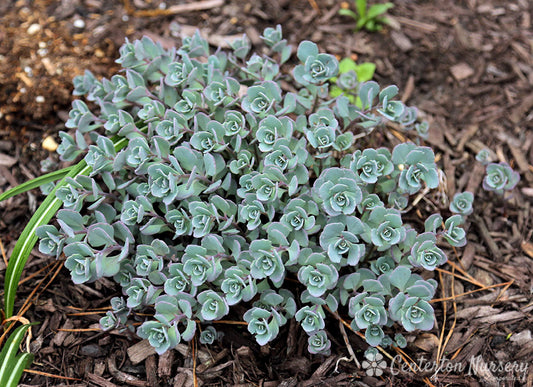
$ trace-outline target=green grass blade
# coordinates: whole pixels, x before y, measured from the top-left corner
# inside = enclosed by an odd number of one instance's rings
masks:
[[[5,276],[4,295],[4,307],[6,318],[12,317],[16,291],[25,264],[38,238],[35,233],[36,229],[40,226],[48,223],[61,207],[62,201],[55,196],[56,190],[60,187],[66,185],[66,177],[74,177],[81,174],[87,174],[91,171],[91,167],[87,166],[86,162],[82,159],[78,164],[74,165],[67,175],[62,179],[50,193],[36,211],[23,231],[16,244],[9,260]]]
[[[352,17],[355,20],[359,19],[358,18],[357,14],[351,10],[347,9],[340,9],[338,12],[339,15]]]
[[[62,201],[55,197],[55,193],[57,189],[67,184],[66,180],[67,176],[73,178],[78,175],[84,175],[89,174],[92,168],[83,160],[71,167],[68,172],[49,194],[34,214],[18,239],[8,263],[5,276],[4,293],[4,309],[6,318],[12,317],[13,313],[16,292],[21,275],[28,258],[38,238],[35,233],[36,229],[40,226],[48,223],[61,207]],[[114,137],[113,140],[116,152],[122,149],[129,143],[127,138]]]
[[[33,361],[34,355],[30,353],[24,353],[19,355],[9,367],[6,379],[2,381],[0,385],[4,387],[17,387],[21,378],[24,369],[29,367]]]
[[[366,18],[368,3],[367,5],[367,0],[356,0],[355,3],[356,10],[358,14],[359,18],[363,19]]]
[[[0,386],[16,386],[24,368],[31,364],[34,355],[27,353],[17,356],[18,349],[22,341],[27,330],[32,324],[25,324],[15,329],[13,333],[8,338],[0,353]],[[16,377],[18,372],[18,380]]]
[[[373,19],[387,12],[387,10],[394,7],[394,4],[390,3],[372,5],[368,11],[367,19]]]
[[[14,196],[25,192],[30,190],[41,186],[50,182],[56,181],[61,179],[67,175],[74,166],[70,166],[57,171],[56,171],[43,175],[19,185],[6,191],[0,195],[0,202]]]

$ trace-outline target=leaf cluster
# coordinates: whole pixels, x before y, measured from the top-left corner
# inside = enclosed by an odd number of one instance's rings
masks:
[[[352,17],[356,22],[355,32],[364,29],[371,32],[379,31],[383,28],[383,24],[388,24],[389,20],[384,15],[388,9],[393,8],[394,4],[390,2],[384,3],[379,3],[368,6],[368,0],[354,0],[356,12],[349,9],[341,8],[338,14]]]

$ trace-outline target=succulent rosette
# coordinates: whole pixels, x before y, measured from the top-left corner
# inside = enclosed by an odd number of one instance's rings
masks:
[[[254,259],[251,264],[250,273],[253,278],[258,279],[269,278],[276,284],[280,284],[283,280],[285,276],[285,268],[279,252],[272,245],[271,241],[262,239],[263,240],[254,240],[250,245],[250,254]]]
[[[440,248],[436,246],[436,237],[434,233],[427,232],[417,236],[408,259],[411,264],[416,267],[421,267],[432,272],[437,267],[443,264],[448,260],[445,254]]]
[[[326,251],[331,262],[343,265],[356,266],[365,253],[365,244],[360,241],[358,236],[364,232],[364,227],[361,221],[353,216],[343,218],[343,222],[337,223],[330,223],[325,226],[320,236],[320,246]]]
[[[395,147],[392,153],[392,161],[400,170],[400,175],[398,185],[400,190],[410,194],[418,192],[422,187],[424,181],[428,188],[436,188],[439,184],[439,178],[435,161],[435,156],[433,150],[427,147],[417,146],[412,143],[403,143]]]
[[[353,160],[350,165],[351,170],[354,171],[361,180],[368,184],[376,183],[380,177],[388,175],[392,173],[394,169],[394,165],[391,161],[391,154],[387,149],[383,148],[375,149],[370,148],[362,151],[356,150],[353,155]]]
[[[457,214],[465,216],[470,215],[473,211],[473,207],[474,195],[470,192],[465,192],[461,193],[456,193],[453,198],[450,204],[450,211]]]
[[[388,320],[387,312],[385,308],[385,301],[380,297],[374,297],[370,296],[366,293],[362,293],[349,299],[349,314],[353,319],[351,326],[356,330],[365,329],[374,326],[382,326],[386,324]]]
[[[429,330],[433,328],[434,322],[434,310],[428,302],[417,297],[410,297],[402,293],[398,293],[395,297],[390,300],[389,307],[389,313],[391,318],[395,321],[400,322],[405,329],[410,332],[417,329],[424,330]]]
[[[194,245],[189,245],[185,250],[185,254],[182,256],[183,272],[190,277],[192,285],[199,286],[208,281],[210,282],[219,276],[222,269],[219,262],[209,258],[216,253],[216,251],[210,252],[205,247]]]
[[[249,332],[254,335],[256,340],[259,345],[264,345],[275,338],[279,331],[279,321],[273,313],[262,308],[254,307],[246,312],[243,317],[248,324],[247,327]]]
[[[405,239],[406,235],[406,230],[403,224],[400,212],[392,208],[376,207],[371,212],[365,225],[365,233],[362,234],[362,238],[376,246],[378,251],[383,251],[389,249],[391,246],[396,245]]]
[[[310,353],[314,354],[318,354],[327,355],[331,353],[330,349],[331,347],[331,342],[327,336],[326,332],[323,330],[319,330],[311,335],[308,339],[308,349]]]
[[[466,238],[466,233],[464,228],[460,227],[464,222],[464,218],[460,215],[453,215],[446,220],[444,226],[444,230],[443,235],[450,245],[457,247],[461,247],[465,245],[467,241]]]
[[[483,187],[485,190],[497,192],[495,193],[499,194],[503,194],[504,191],[513,189],[520,180],[520,176],[517,172],[513,171],[511,167],[507,164],[503,162],[497,163],[491,163],[486,166],[486,171],[485,176],[483,180]]]
[[[259,122],[256,136],[259,143],[259,149],[263,152],[267,152],[272,151],[277,140],[282,139],[289,139],[292,137],[293,127],[293,121],[285,117],[280,120],[273,115],[269,115]]]
[[[287,227],[288,227],[294,239],[298,241],[301,246],[307,246],[309,238],[309,236],[317,232],[321,226],[317,224],[316,218],[319,214],[319,210],[317,204],[311,200],[305,200],[301,198],[294,198],[289,201],[284,209],[283,214],[279,222]],[[304,196],[305,199],[311,199],[307,196]]]
[[[322,172],[318,179],[314,182],[313,190],[322,206],[328,215],[333,216],[344,214],[345,215],[350,215],[354,213],[357,206],[362,200],[362,192],[358,185],[356,176],[351,170],[342,168],[328,168]]]
[[[200,314],[203,319],[207,321],[218,320],[225,316],[229,311],[229,307],[224,297],[223,297],[218,293],[212,290],[206,290],[198,294],[197,299],[201,306]]]
[[[298,278],[301,283],[305,285],[310,294],[315,297],[320,297],[329,289],[334,288],[338,280],[338,273],[333,265],[322,263],[317,263],[314,265],[310,265],[302,266],[298,272]]]
[[[294,70],[294,76],[297,81],[302,84],[314,84],[321,83],[333,77],[337,76],[339,67],[337,59],[333,55],[319,53],[317,45],[308,41],[306,41],[299,44],[297,55],[300,61],[305,64],[296,66]]]
[[[257,293],[257,287],[256,282],[252,277],[248,271],[238,266],[234,266],[227,269],[224,274],[224,280],[222,281],[221,288],[225,295],[226,301],[230,306],[238,303],[242,301],[250,301]]]
[[[325,320],[324,322],[325,315],[322,307],[318,306],[313,307],[309,306],[305,306],[298,310],[295,315],[295,318],[301,325],[304,330],[308,333],[312,333],[325,328]]]
[[[204,328],[200,334],[199,339],[200,343],[210,345],[208,344],[213,344],[217,337],[217,333],[216,329],[212,326],[208,326]]]
[[[266,81],[261,84],[249,87],[246,95],[242,101],[242,109],[245,111],[261,118],[265,117],[275,109],[277,103],[281,102],[282,98],[281,95],[281,90],[277,84],[277,83],[270,81]]]
[[[181,338],[176,326],[174,325],[168,326],[156,321],[146,321],[137,329],[137,333],[141,338],[148,339],[151,346],[155,348],[156,352],[159,354],[165,353],[168,349],[173,348],[178,344]]]

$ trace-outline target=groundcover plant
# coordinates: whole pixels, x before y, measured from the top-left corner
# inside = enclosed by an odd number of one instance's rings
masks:
[[[363,332],[370,346],[407,345],[400,331],[430,330],[435,322],[431,302],[437,286],[436,280],[422,278],[423,271],[431,271],[447,261],[441,242],[458,247],[465,245],[464,217],[472,212],[473,194],[458,193],[450,206],[450,218],[433,213],[420,228],[403,221],[412,197],[423,189],[436,189],[441,179],[432,148],[409,142],[390,149],[360,147],[361,138],[390,124],[423,137],[427,134],[428,124],[417,120],[417,110],[395,99],[399,89],[394,85],[382,88],[374,81],[360,83],[354,70],[337,79],[358,98],[355,105],[344,94],[333,98],[327,89],[338,75],[338,60],[307,40],[298,45],[296,66],[290,66],[291,49],[278,28],[266,28],[262,37],[268,51],[253,54],[246,36],[233,42],[230,50],[210,52],[208,44],[199,34],[184,39],[180,48],[167,50],[147,38],[124,44],[120,51],[121,73],[98,81],[89,71],[74,80],[75,94],[89,101],[75,100],[66,125],[74,134],[62,133],[58,153],[65,162],[84,158],[73,166],[45,177],[40,182],[63,179],[49,188],[50,196],[41,217],[30,224],[39,238],[40,252],[64,258],[75,284],[94,282],[105,276],[114,279],[123,292],[110,300],[112,309],[100,320],[102,329],[132,329],[161,354],[198,334],[202,343],[211,343],[219,336],[210,323],[225,318],[239,302],[249,308],[242,317],[260,346],[276,338],[281,327],[294,317],[309,336],[308,348],[311,353],[328,354],[331,346],[326,333],[326,311],[350,315],[352,329]],[[518,177],[508,166],[493,164],[484,184],[497,192],[514,187]],[[25,260],[6,274],[6,315],[12,314],[14,294],[8,283],[16,284]],[[20,245],[14,252],[21,255],[29,245]],[[57,223],[42,225],[55,215]]]

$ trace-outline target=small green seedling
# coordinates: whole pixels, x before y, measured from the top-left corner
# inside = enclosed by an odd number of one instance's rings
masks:
[[[367,0],[355,0],[354,3],[357,13],[351,10],[342,8],[338,11],[340,15],[352,17],[356,22],[355,32],[363,29],[372,32],[382,30],[383,24],[387,24],[390,22],[386,17],[382,16],[387,10],[393,8],[394,4],[390,2],[368,6]]]
[[[339,63],[339,76],[329,79],[332,86],[330,90],[330,96],[333,98],[343,95],[347,97],[351,103],[361,108],[361,103],[357,96],[357,91],[359,84],[372,80],[376,67],[375,63],[367,62],[357,64],[352,58],[344,58]]]

